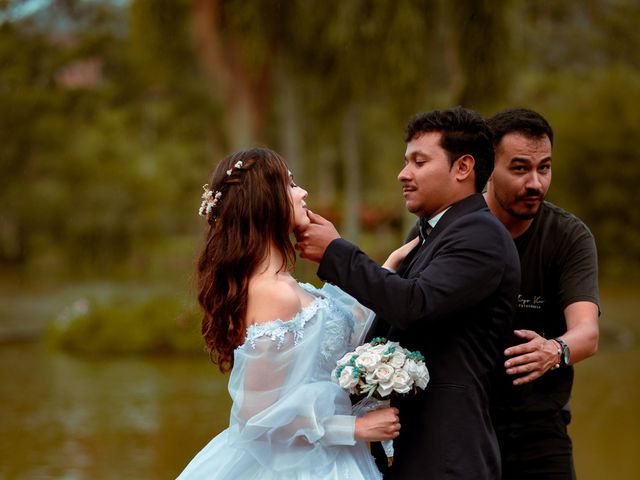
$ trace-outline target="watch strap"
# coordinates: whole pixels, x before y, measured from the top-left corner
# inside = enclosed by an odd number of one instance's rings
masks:
[[[553,339],[555,341],[560,345],[560,349],[558,351],[560,354],[560,362],[559,366],[567,366],[568,364],[566,360],[568,356],[569,351],[569,347],[568,346],[561,338],[557,337]]]
[[[554,370],[559,368],[562,362],[563,357],[562,352],[562,346],[558,340],[554,338],[555,339],[551,339],[557,344],[556,352],[558,356],[558,362],[554,364],[551,368],[551,370]]]

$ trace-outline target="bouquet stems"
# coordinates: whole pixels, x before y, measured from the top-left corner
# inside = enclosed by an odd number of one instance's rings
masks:
[[[370,396],[366,396],[355,404],[352,406],[352,413],[356,416],[361,416],[370,411],[390,407],[390,399],[382,400]],[[387,462],[388,466],[392,466],[394,453],[393,440],[382,440],[381,443],[387,458]]]

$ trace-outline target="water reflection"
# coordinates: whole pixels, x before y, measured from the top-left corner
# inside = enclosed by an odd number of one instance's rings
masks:
[[[574,419],[570,431],[574,444],[577,475],[580,480],[619,479],[632,480],[640,478],[640,416],[637,409],[640,402],[640,351],[637,347],[633,349],[614,347],[606,348],[595,357],[581,364],[576,369],[576,380],[572,404]]]
[[[59,478],[80,479],[111,478],[173,478],[192,456],[202,447],[212,434],[224,428],[228,421],[229,402],[226,391],[226,382],[207,361],[206,356],[187,359],[157,359],[121,358],[92,360],[48,352],[36,344],[19,346],[6,346],[0,349],[0,364],[4,365],[0,383],[0,401],[3,406],[0,424],[0,478]]]

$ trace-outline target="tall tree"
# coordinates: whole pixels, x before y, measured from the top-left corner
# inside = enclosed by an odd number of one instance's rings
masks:
[[[226,133],[232,149],[245,148],[263,138],[265,120],[269,102],[273,95],[275,59],[278,45],[275,31],[279,22],[279,10],[274,3],[267,0],[252,2],[209,0],[194,0],[192,4],[194,33],[197,54],[208,81],[208,89],[211,97],[225,106],[229,117]]]
[[[456,47],[448,50],[454,83],[456,103],[476,109],[487,114],[491,113],[491,108],[506,96],[509,85],[508,69],[511,44],[508,22],[511,0],[464,0],[445,3],[451,22],[452,41]]]

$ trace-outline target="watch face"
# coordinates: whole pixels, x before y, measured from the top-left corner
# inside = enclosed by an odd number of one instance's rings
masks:
[[[570,352],[568,347],[566,346],[564,346],[562,353],[563,360],[565,365],[569,365],[570,359]]]
[[[569,365],[570,359],[570,350],[568,346],[563,340],[559,338],[555,338],[554,340],[560,345],[561,349],[561,362],[563,366]]]

